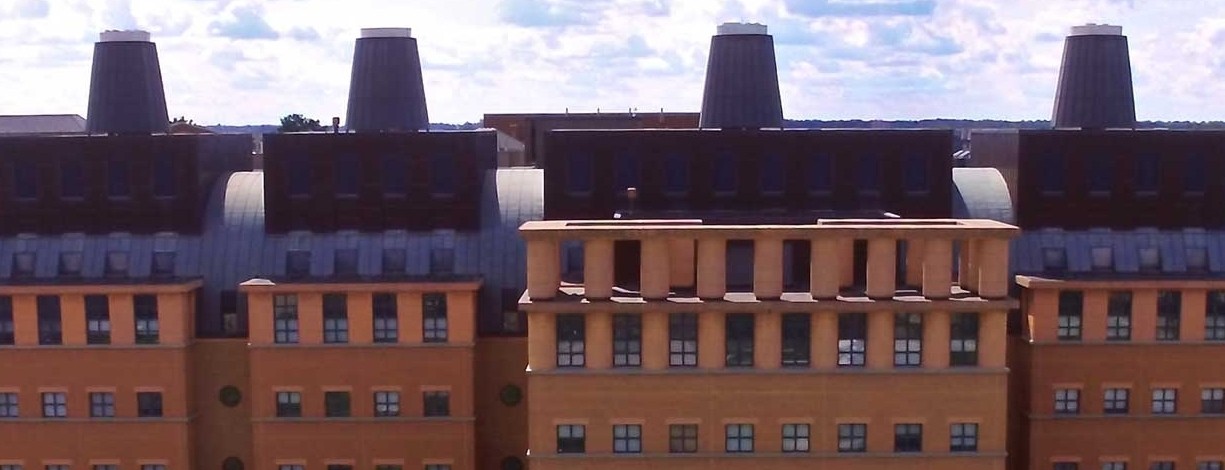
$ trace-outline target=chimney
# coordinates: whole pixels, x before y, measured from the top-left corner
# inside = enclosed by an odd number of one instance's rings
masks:
[[[105,31],[100,34],[100,40],[95,44],[87,116],[87,132],[91,134],[143,134],[168,133],[169,121],[156,45],[150,41],[150,33],[143,31]]]
[[[751,23],[724,23],[718,27],[717,34],[712,37],[699,125],[701,128],[744,129],[780,128],[784,125],[773,39],[767,32],[767,25]]]
[[[1072,27],[1065,44],[1058,86],[1055,98],[1052,122],[1054,128],[1081,128],[1092,129],[1115,128],[1134,128],[1136,120],[1127,38],[1123,35],[1121,26],[1089,24]]]
[[[361,37],[356,41],[346,121],[348,129],[353,132],[367,133],[428,130],[429,123],[417,43],[409,28],[367,28],[361,30]]]

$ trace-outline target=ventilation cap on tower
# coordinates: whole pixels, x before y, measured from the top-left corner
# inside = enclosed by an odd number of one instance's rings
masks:
[[[416,39],[412,37],[410,28],[367,28],[361,30],[361,36],[356,42],[352,71],[346,123],[350,130],[357,132],[389,132],[427,130],[429,125],[420,60]]]
[[[1123,35],[1121,26],[1098,24],[1087,24],[1073,27],[1066,39],[1059,79],[1053,110],[1052,125],[1057,128],[1081,128],[1092,129],[1115,128],[1134,128],[1136,120],[1127,38]]]
[[[100,34],[99,41],[95,44],[87,116],[87,131],[92,134],[148,134],[168,132],[168,115],[156,45],[150,41],[150,34],[145,31],[105,31]]]
[[[724,23],[718,27],[716,36],[712,37],[699,125],[703,128],[741,129],[782,128],[783,118],[773,38],[768,34],[766,25],[749,23]]]

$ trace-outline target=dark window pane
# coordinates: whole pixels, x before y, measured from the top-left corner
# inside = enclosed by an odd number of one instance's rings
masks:
[[[39,180],[38,167],[34,161],[26,160],[18,160],[14,162],[14,182],[14,197],[18,199],[36,199],[38,196],[38,178]]]
[[[0,345],[11,345],[15,343],[15,324],[13,316],[12,296],[0,296]]]
[[[728,314],[725,319],[726,361],[726,367],[750,367],[754,365],[754,316],[750,314]]]
[[[386,154],[381,157],[380,174],[383,194],[390,196],[404,196],[407,192],[407,185],[408,177],[407,162],[405,156],[393,154]]]
[[[449,153],[437,153],[430,156],[429,177],[431,193],[436,196],[450,196],[455,194],[456,188],[456,174],[457,172],[455,159]]]
[[[159,343],[160,331],[157,296],[153,295],[143,294],[134,296],[133,300],[135,327],[135,340],[136,344],[155,344]]]
[[[163,156],[154,160],[153,183],[153,188],[154,196],[159,197],[174,197],[177,185],[174,157]]]
[[[329,391],[324,393],[325,409],[325,417],[349,417],[351,413],[350,393],[343,391]]]
[[[48,295],[39,295],[36,299],[37,314],[38,320],[39,344],[44,345],[57,345],[62,344],[62,325],[60,299],[58,296]]]
[[[623,194],[626,188],[637,188],[640,186],[641,172],[641,160],[638,154],[626,152],[618,155],[617,159],[615,181],[616,185],[614,190],[618,195]]]
[[[159,417],[163,416],[163,401],[161,392],[137,392],[138,413],[138,417]]]
[[[716,193],[726,194],[735,192],[737,188],[737,173],[739,169],[737,167],[738,160],[737,155],[729,151],[723,151],[718,153],[713,160],[711,169],[713,181],[713,188]]]
[[[62,160],[60,168],[60,185],[61,197],[66,198],[81,198],[84,196],[85,186],[83,163],[78,160]]]
[[[1207,163],[1205,157],[1200,154],[1192,154],[1187,156],[1186,163],[1184,169],[1184,188],[1186,192],[1191,193],[1201,194],[1205,192],[1207,183]]]
[[[175,275],[175,269],[176,253],[172,251],[157,251],[153,253],[151,272],[154,277],[170,277]]]
[[[760,191],[765,194],[781,194],[784,190],[785,180],[784,173],[787,168],[784,168],[785,160],[779,154],[767,154],[762,157],[759,165]]]
[[[929,181],[928,183],[929,161],[922,155],[911,155],[907,157],[904,172],[904,178],[905,190],[910,193],[920,193],[928,191]]]
[[[112,198],[125,198],[131,196],[131,187],[129,163],[123,160],[111,160],[108,165],[108,196]]]
[[[664,188],[665,192],[675,194],[684,193],[688,191],[690,185],[689,181],[690,177],[690,167],[689,156],[682,154],[669,154],[665,159],[665,183]]]
[[[1045,165],[1040,173],[1041,183],[1041,189],[1043,193],[1054,194],[1062,194],[1065,190],[1065,162],[1061,157],[1053,155],[1046,155],[1044,159]]]
[[[786,367],[807,367],[810,362],[811,324],[810,315],[805,313],[789,313],[782,316],[782,365]]]
[[[360,170],[359,161],[352,155],[343,155],[339,158],[336,158],[333,162],[334,167],[335,189],[337,195],[344,196],[356,196],[359,188]]]
[[[382,273],[388,275],[401,275],[406,273],[407,264],[406,257],[406,250],[402,248],[384,248],[382,255]]]
[[[290,196],[305,196],[309,195],[312,184],[312,169],[313,159],[308,155],[295,155],[286,159],[286,166],[285,170],[288,175],[288,187]]]
[[[1090,194],[1102,196],[1107,195],[1112,191],[1113,187],[1115,172],[1115,164],[1114,160],[1111,156],[1101,155],[1097,155],[1086,160],[1086,164],[1084,170],[1089,179],[1088,184]]]
[[[579,151],[571,154],[566,162],[567,168],[567,191],[573,193],[589,193],[592,189],[592,163],[593,158],[591,154],[585,151]]]
[[[864,154],[859,157],[857,163],[857,175],[858,189],[860,193],[874,193],[880,191],[880,165],[878,156],[874,154]]]
[[[334,271],[337,276],[356,276],[358,273],[358,250],[354,248],[338,249],[334,251]]]
[[[1159,188],[1160,174],[1160,162],[1157,155],[1153,154],[1144,154],[1137,157],[1135,164],[1135,174],[1134,179],[1136,192],[1149,194],[1157,192]]]
[[[84,297],[86,324],[86,334],[87,344],[110,344],[111,340],[111,325],[109,311],[109,301],[107,295],[87,295]]]
[[[807,185],[809,193],[822,194],[832,192],[832,160],[828,154],[816,154],[809,157],[806,162],[807,180]]]
[[[290,277],[305,277],[310,275],[311,267],[311,255],[309,251],[305,250],[288,250],[286,258],[286,274]]]

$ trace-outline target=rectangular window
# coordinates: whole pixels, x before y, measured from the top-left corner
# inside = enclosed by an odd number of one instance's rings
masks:
[[[1127,470],[1127,463],[1120,461],[1107,461],[1102,463],[1102,470]]]
[[[1225,291],[1209,291],[1207,295],[1207,306],[1205,320],[1205,339],[1209,341],[1225,341]]]
[[[727,291],[751,292],[754,284],[754,270],[755,245],[753,240],[728,240],[726,244],[725,259],[725,285]]]
[[[41,396],[43,408],[43,418],[63,418],[67,417],[67,401],[65,392],[42,392]]]
[[[752,367],[754,351],[754,316],[750,314],[728,314],[725,318],[726,367]]]
[[[334,260],[333,267],[333,272],[336,277],[353,277],[358,275],[358,250],[354,248],[339,248],[334,251],[333,256]]]
[[[593,171],[593,158],[591,154],[585,151],[579,151],[570,155],[566,162],[567,170],[567,191],[572,194],[588,194],[592,191]]]
[[[392,197],[405,197],[407,193],[407,184],[409,176],[407,168],[407,162],[404,155],[396,154],[383,154],[380,158],[380,175],[382,190],[382,194]]]
[[[386,293],[377,293],[372,295],[373,337],[373,342],[378,343],[394,343],[398,342],[398,322],[397,299],[396,294]]]
[[[895,439],[894,452],[922,452],[922,424],[912,423],[903,423],[901,424],[895,424]]]
[[[455,194],[456,188],[456,176],[457,170],[456,166],[457,162],[450,154],[444,153],[438,153],[430,156],[429,178],[431,193],[435,196],[451,196]]]
[[[838,367],[861,367],[865,366],[867,333],[866,314],[862,313],[839,313],[838,318]]]
[[[60,297],[51,295],[39,295],[36,300],[38,321],[39,341],[39,345],[58,345],[62,344],[62,324],[60,304]]]
[[[782,424],[782,452],[787,453],[804,453],[809,452],[810,446],[810,424]]]
[[[379,391],[374,393],[375,417],[396,417],[400,415],[400,393],[395,391]]]
[[[344,197],[355,197],[358,193],[360,182],[360,169],[358,161],[352,158],[336,158],[333,162],[334,167],[333,172],[336,195]]]
[[[175,196],[177,184],[178,183],[175,165],[175,159],[170,157],[162,157],[154,160],[153,179],[152,183],[153,191],[153,196],[161,198],[167,198]]]
[[[36,254],[33,252],[17,252],[12,255],[11,277],[16,278],[30,278],[34,276],[36,261]]]
[[[696,313],[669,313],[669,366],[674,367],[696,367],[698,352],[698,318]]]
[[[880,190],[880,166],[879,157],[874,154],[864,154],[859,157],[857,161],[857,174],[858,190],[860,194],[877,194]]]
[[[1175,470],[1176,466],[1174,461],[1155,461],[1150,464],[1150,470]]]
[[[350,393],[346,391],[327,391],[324,393],[325,417],[351,417],[351,400]]]
[[[725,427],[725,449],[727,453],[749,453],[753,452],[754,440],[754,426],[751,424],[727,424]]]
[[[13,316],[13,308],[11,296],[0,296],[0,345],[11,345],[15,344],[15,324]]]
[[[423,393],[423,404],[424,416],[429,417],[444,417],[450,415],[449,398],[450,394],[446,391],[429,391]]]
[[[39,181],[39,173],[38,168],[35,162],[31,160],[18,160],[13,163],[14,179],[14,198],[21,200],[32,200],[38,198],[39,189],[38,185]]]
[[[422,298],[423,324],[423,341],[427,343],[444,343],[448,341],[448,326],[446,293],[425,293]]]
[[[1159,341],[1177,341],[1180,339],[1181,317],[1181,291],[1159,291],[1157,299],[1156,338]]]
[[[13,392],[0,392],[0,418],[19,418],[19,398],[17,393]]]
[[[618,367],[641,367],[642,337],[641,315],[637,314],[616,314],[613,319],[613,366]]]
[[[729,195],[735,193],[737,189],[738,158],[736,154],[728,151],[723,151],[718,153],[711,162],[712,166],[711,170],[712,174],[712,187],[716,195]]]
[[[585,425],[580,425],[571,424],[567,425],[557,425],[557,453],[562,454],[580,454],[585,453]]]
[[[1161,256],[1161,250],[1157,247],[1142,247],[1137,250],[1139,266],[1140,270],[1144,272],[1158,272],[1162,269]]]
[[[425,465],[424,470],[452,470],[451,464],[428,464],[430,465]]]
[[[978,423],[954,423],[950,425],[950,452],[976,452],[978,449]]]
[[[277,404],[276,413],[277,417],[302,417],[301,392],[283,391],[276,393]]]
[[[1187,272],[1194,272],[1198,273],[1207,271],[1209,267],[1207,249],[1201,246],[1199,247],[1185,247],[1186,265]]]
[[[928,180],[929,166],[929,161],[922,155],[910,155],[906,160],[904,179],[904,183],[905,191],[910,194],[920,194],[927,193],[929,184]]]
[[[786,159],[777,154],[770,153],[764,155],[758,165],[759,177],[759,187],[762,194],[767,195],[780,195],[784,192],[785,186]]]
[[[1083,300],[1083,292],[1079,291],[1063,291],[1059,292],[1057,327],[1057,338],[1062,341],[1079,341],[1081,338],[1082,322]]]
[[[286,259],[286,276],[293,278],[301,278],[310,276],[311,272],[311,254],[309,250],[295,249],[287,250]]]
[[[297,302],[297,296],[292,294],[286,295],[274,295],[274,337],[275,343],[284,344],[296,344],[299,340],[299,330]]]
[[[894,367],[917,367],[922,365],[922,349],[923,327],[922,315],[916,313],[896,313],[894,317]]]
[[[86,334],[87,344],[96,345],[110,344],[111,332],[111,325],[109,315],[109,301],[107,295],[98,295],[94,294],[84,296],[84,303],[87,329]]]
[[[124,251],[112,251],[106,253],[106,260],[104,270],[105,277],[116,277],[120,278],[128,276],[130,266],[128,252]]]
[[[1187,156],[1184,168],[1184,191],[1189,195],[1201,195],[1205,192],[1207,183],[1208,167],[1207,162],[1204,156],[1200,154],[1191,154]]]
[[[664,192],[671,195],[677,195],[686,193],[690,185],[689,181],[690,167],[689,157],[687,155],[674,153],[666,156],[664,163],[665,178]]]
[[[90,406],[90,417],[95,418],[110,418],[115,416],[114,398],[114,394],[110,392],[89,392]]]
[[[843,453],[861,453],[867,451],[866,440],[867,424],[861,423],[853,423],[849,424],[838,424],[838,452]]]
[[[142,294],[133,296],[133,300],[135,327],[135,340],[136,344],[158,344],[160,336],[158,305],[157,297],[153,295]]]
[[[1054,410],[1056,414],[1079,414],[1079,403],[1080,389],[1056,389],[1054,393],[1055,402],[1054,403]]]
[[[613,453],[642,453],[642,434],[641,425],[633,424],[613,425]]]
[[[1109,195],[1113,189],[1115,173],[1115,163],[1112,157],[1104,155],[1097,155],[1086,159],[1086,165],[1085,172],[1088,176],[1088,189],[1091,196],[1105,197]]]
[[[1215,461],[1201,461],[1197,463],[1197,470],[1221,470],[1225,469],[1225,462],[1218,460]]]
[[[967,366],[972,367],[978,365],[978,355],[977,344],[979,333],[979,324],[978,313],[956,313],[952,314],[950,326],[950,366]]]
[[[1131,292],[1125,291],[1110,292],[1108,299],[1107,326],[1106,337],[1108,341],[1129,341],[1131,338],[1131,312],[1132,296]]]
[[[403,248],[384,248],[382,252],[382,274],[392,276],[405,275],[407,270],[406,250]]]
[[[810,315],[806,313],[790,313],[782,315],[782,344],[781,359],[783,367],[808,367],[810,363],[811,349],[811,324]]]
[[[694,424],[673,424],[669,426],[669,453],[696,453],[698,450],[698,425]]]
[[[129,167],[129,162],[121,160],[112,160],[107,164],[108,178],[108,196],[113,199],[126,198],[131,197],[131,181]]]
[[[159,417],[163,417],[163,394],[160,392],[137,392],[136,396],[137,400],[137,405],[138,417],[146,418]]]
[[[1177,412],[1177,390],[1172,388],[1157,388],[1152,391],[1152,414],[1173,414]]]
[[[1206,414],[1225,414],[1225,388],[1204,388],[1201,392],[1201,413]]]
[[[1043,250],[1043,269],[1052,272],[1062,272],[1067,270],[1067,262],[1066,249],[1063,247],[1045,247]]]
[[[119,470],[119,466],[112,464],[96,464],[91,466],[91,470]],[[144,470],[143,467],[142,465],[142,470]]]
[[[331,344],[345,343],[349,342],[349,325],[347,311],[347,295],[340,293],[324,294],[322,299],[323,307],[323,342]]]
[[[278,465],[278,470],[305,470],[305,466],[303,465]]]
[[[79,160],[75,160],[63,159],[60,164],[60,188],[61,198],[66,199],[82,199],[84,196],[85,183],[83,162]]]
[[[1062,157],[1047,154],[1046,159],[1048,164],[1041,173],[1041,190],[1044,195],[1061,195],[1065,190],[1065,164]]]
[[[556,317],[557,367],[585,367],[585,318],[579,314],[561,314]]]
[[[806,160],[806,168],[807,186],[809,194],[814,195],[827,195],[832,192],[833,169],[832,164],[832,160],[828,154],[815,154]]]
[[[1103,411],[1106,414],[1129,414],[1129,394],[1130,390],[1125,388],[1109,388],[1104,390]]]
[[[152,256],[151,271],[151,275],[158,278],[166,278],[173,277],[176,272],[176,252],[172,251],[155,251]]]
[[[627,152],[618,155],[616,163],[615,185],[614,192],[618,195],[623,195],[626,188],[639,188],[641,177],[641,160],[637,154]]]
[[[287,158],[286,164],[287,168],[285,169],[288,175],[288,189],[290,197],[305,197],[309,195],[312,186],[313,160],[309,155],[297,154]]]

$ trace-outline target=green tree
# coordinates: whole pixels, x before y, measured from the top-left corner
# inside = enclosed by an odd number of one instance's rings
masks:
[[[321,125],[319,121],[315,119],[306,118],[300,114],[291,114],[281,118],[278,133],[321,131],[326,129]]]
[[[195,124],[193,120],[188,119],[183,116],[182,116],[175,118],[170,121],[170,124],[182,123],[186,124],[193,125]]]

